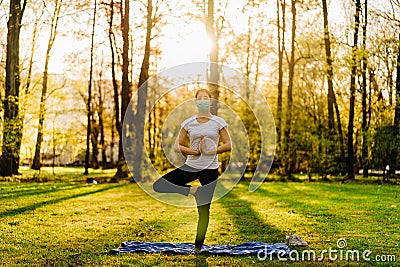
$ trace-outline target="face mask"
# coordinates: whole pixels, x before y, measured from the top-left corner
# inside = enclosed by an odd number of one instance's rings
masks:
[[[210,107],[210,100],[206,99],[202,100],[196,100],[196,104],[199,111],[205,111],[209,109]]]

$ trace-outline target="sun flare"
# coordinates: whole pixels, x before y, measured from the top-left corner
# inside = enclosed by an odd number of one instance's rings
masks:
[[[193,21],[186,25],[171,25],[167,31],[172,34],[165,34],[170,37],[162,41],[163,56],[161,59],[161,66],[168,67],[184,63],[200,61],[207,61],[212,48],[212,42],[206,32],[205,25],[198,21]],[[169,36],[176,36],[176,38],[172,38]]]

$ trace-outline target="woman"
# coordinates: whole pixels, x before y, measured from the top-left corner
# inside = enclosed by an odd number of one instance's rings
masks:
[[[180,152],[187,157],[185,164],[161,177],[153,184],[153,188],[156,192],[165,193],[178,193],[187,196],[190,194],[195,197],[199,216],[194,251],[196,253],[200,252],[204,241],[209,221],[209,211],[218,176],[218,154],[231,150],[231,143],[229,134],[227,128],[227,123],[221,118],[210,113],[211,97],[211,93],[206,89],[199,89],[195,95],[198,113],[182,122],[180,132],[174,147],[175,151]],[[197,179],[201,182],[201,186],[192,186],[187,184]],[[190,148],[184,145],[187,136],[189,136],[190,142]],[[220,137],[223,143],[218,146]]]

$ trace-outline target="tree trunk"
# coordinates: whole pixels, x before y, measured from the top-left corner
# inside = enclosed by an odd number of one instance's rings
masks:
[[[41,7],[41,13],[35,19],[34,28],[33,28],[31,45],[31,50],[29,62],[27,78],[25,88],[25,94],[24,96],[25,98],[22,104],[21,125],[21,134],[23,131],[25,114],[27,106],[28,106],[27,99],[28,101],[28,95],[30,94],[33,65],[34,61],[33,61],[35,53],[35,48],[37,40],[38,30],[38,25],[41,18],[44,13],[44,7]]]
[[[148,124],[147,133],[148,137],[149,153],[149,157],[152,162],[156,161],[155,160],[155,143],[156,127],[155,118],[156,120],[155,112],[154,112],[156,108],[157,107],[153,106],[153,109],[148,111]],[[151,91],[151,96],[153,102],[156,98],[155,94],[155,88],[153,87]]]
[[[134,175],[135,181],[140,181],[142,178],[142,173],[141,168],[143,156],[144,138],[144,125],[146,109],[148,85],[145,83],[149,77],[148,70],[149,72],[150,45],[151,37],[151,33],[153,25],[152,15],[153,11],[152,0],[147,0],[147,26],[144,57],[142,63],[138,86],[138,94],[137,109],[134,120],[136,136],[135,154],[134,163]]]
[[[157,109],[156,106],[154,106],[153,111],[153,134],[152,138],[153,148],[153,154],[154,160],[157,155],[157,147],[158,149],[157,142],[157,111],[156,113]]]
[[[99,100],[97,113],[98,113],[99,124],[100,138],[101,155],[101,159],[102,163],[101,166],[104,170],[107,166],[107,162],[105,146],[105,141],[104,124],[104,120],[103,116],[104,112],[104,99],[102,85],[102,72],[100,72],[99,75],[98,90]]]
[[[211,41],[212,47],[210,53],[210,70],[209,81],[208,79],[210,89],[212,96],[213,100],[212,98],[211,113],[217,116],[218,110],[218,100],[219,96],[218,85],[219,78],[218,61],[219,61],[218,56],[218,40],[214,24],[214,0],[208,0],[208,8],[206,22],[206,30],[207,34]]]
[[[40,15],[36,17],[32,34],[32,40],[31,42],[32,44],[30,57],[28,71],[27,80],[25,88],[25,95],[28,95],[30,91],[31,80],[32,74],[33,64],[33,60],[35,52],[35,48],[37,40],[38,30],[38,25],[41,18],[43,14],[45,9],[42,6]]]
[[[92,113],[91,103],[92,95],[92,91],[93,69],[94,46],[95,25],[96,21],[97,4],[97,0],[95,0],[94,5],[93,17],[92,28],[91,38],[90,61],[90,67],[89,74],[88,89],[87,112],[87,130],[86,143],[85,164],[85,168],[84,175],[88,175],[88,171],[90,163],[89,164],[90,158],[90,143],[92,126],[91,125],[91,121],[93,116]],[[96,140],[92,140],[93,148],[92,146],[93,151],[92,156],[92,162],[96,164],[97,161],[97,166],[92,166],[93,168],[98,166],[97,157],[94,161],[94,159],[98,155],[94,155],[96,148],[94,147],[95,143],[97,147],[97,137]]]
[[[98,146],[99,126],[93,117],[92,115],[91,121],[92,119],[91,127],[91,131],[90,137],[92,145],[92,156],[90,160],[91,161],[91,165],[93,169],[97,169],[99,168],[98,155],[99,154],[98,147]]]
[[[330,132],[328,138],[332,139],[334,135],[333,135],[335,127],[334,118],[334,100],[333,81],[332,83],[333,78],[332,63],[331,48],[329,28],[328,21],[328,16],[327,5],[326,0],[322,0],[323,9],[324,29],[324,34],[325,48],[327,67],[326,72],[327,76],[328,88],[328,125]]]
[[[114,182],[121,178],[125,178],[128,177],[128,170],[126,165],[125,158],[123,152],[123,136],[122,127],[123,117],[122,117],[125,113],[129,104],[131,97],[131,89],[129,79],[129,62],[130,64],[129,55],[129,0],[125,0],[124,5],[123,12],[121,12],[122,22],[123,49],[122,60],[123,60],[122,73],[121,103],[121,108],[120,112],[121,116],[121,120],[116,121],[118,125],[117,127],[119,135],[118,152],[118,156],[117,171],[112,181]],[[119,109],[119,106],[116,106],[116,109]],[[122,9],[122,2],[121,4],[121,11]],[[116,99],[116,104],[118,102]]]
[[[361,5],[360,0],[356,0],[356,8],[355,17],[354,33],[352,51],[351,71],[350,88],[350,103],[349,112],[348,135],[348,162],[347,160],[348,168],[348,179],[355,179],[354,172],[354,162],[355,164],[354,155],[353,135],[354,129],[354,107],[356,87],[355,81],[357,73],[357,64],[356,59],[357,61],[358,43],[358,35],[360,19],[359,14],[361,9]]]
[[[365,0],[364,3],[364,21],[362,29],[362,55],[363,53],[362,62],[362,119],[362,152],[361,159],[363,170],[363,177],[368,177],[369,162],[368,157],[368,135],[367,112],[367,74],[366,76],[367,70],[367,52],[366,48],[367,18],[367,1]]]
[[[55,123],[57,115],[55,114],[53,119],[52,128],[52,174],[55,175],[55,166],[56,148],[56,138]]]
[[[0,176],[11,176],[18,173],[19,165],[19,158],[22,135],[21,120],[18,113],[19,109],[19,98],[20,76],[19,45],[21,22],[26,4],[25,0],[21,6],[21,1],[11,0],[10,2],[9,15],[7,26],[8,30],[7,35],[6,79],[5,86],[5,96],[3,102],[4,111],[3,128],[3,135],[2,154],[0,164]]]
[[[278,65],[279,63],[278,72],[278,88],[277,111],[277,124],[276,128],[277,132],[277,146],[278,154],[281,150],[282,134],[282,107],[283,101],[282,103],[283,83],[283,55],[285,48],[285,4],[286,6],[285,0],[283,0],[283,3],[280,3],[281,0],[277,0],[277,16],[278,38],[278,59],[279,57]],[[280,19],[279,14],[280,6],[282,6],[282,34],[281,32]]]
[[[102,163],[102,167],[103,169],[107,168],[107,161],[105,144],[104,127],[103,116],[103,112],[100,112],[99,114],[99,118],[100,136],[101,156]]]
[[[117,131],[119,138],[122,138],[122,130],[120,120],[119,94],[118,86],[116,78],[115,64],[116,65],[113,32],[114,5],[114,1],[111,0],[110,5],[110,12],[109,29],[108,36],[110,45],[111,55],[111,71],[113,88],[114,106],[114,111],[113,122],[115,122],[115,127]],[[115,138],[114,125],[113,123],[111,131],[112,138],[110,156],[110,161],[112,165],[116,164],[114,163],[114,154]]]
[[[111,128],[111,137],[110,154],[110,164],[113,168],[115,166],[114,155],[115,139],[115,117],[113,116]],[[114,113],[115,115],[115,112]]]
[[[343,176],[346,172],[345,161],[345,148],[344,139],[341,121],[340,117],[340,113],[339,108],[337,103],[335,93],[334,95],[334,104],[337,122],[337,126],[339,138],[340,151],[341,155],[340,160],[341,168],[341,172]]]
[[[395,128],[397,131],[397,136],[400,136],[400,48],[398,52],[397,63],[397,68],[396,87],[396,99],[395,104],[396,102],[395,109],[394,124]],[[400,33],[399,35],[399,42],[400,40]]]
[[[292,24],[291,49],[291,55],[289,65],[289,81],[287,95],[287,109],[285,131],[285,138],[284,142],[285,150],[285,175],[290,179],[292,175],[292,158],[294,154],[292,150],[291,133],[292,115],[293,93],[294,72],[295,62],[295,54],[296,20],[296,4],[297,0],[291,0]]]
[[[43,139],[43,130],[46,110],[45,105],[47,94],[48,69],[51,52],[57,33],[58,24],[60,16],[60,12],[62,4],[62,0],[56,0],[53,14],[51,22],[51,28],[45,58],[45,64],[43,74],[42,90],[41,94],[39,114],[38,132],[33,162],[31,168],[36,170],[40,170],[41,164],[40,158],[41,152],[41,147]]]
[[[248,26],[246,45],[246,64],[245,68],[246,70],[245,74],[247,78],[246,79],[245,81],[246,85],[245,100],[249,105],[250,97],[250,82],[251,62],[251,56],[250,52],[251,40],[251,19],[249,14],[248,19],[248,23],[247,28]]]

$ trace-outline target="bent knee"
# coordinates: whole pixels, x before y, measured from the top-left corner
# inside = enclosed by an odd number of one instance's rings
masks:
[[[166,181],[164,177],[159,178],[157,181],[156,180],[153,184],[153,190],[157,192],[162,193],[165,191],[165,183]]]
[[[162,185],[161,179],[163,178],[156,180],[153,184],[153,190],[156,192],[160,192],[162,190],[162,186],[161,183]]]

